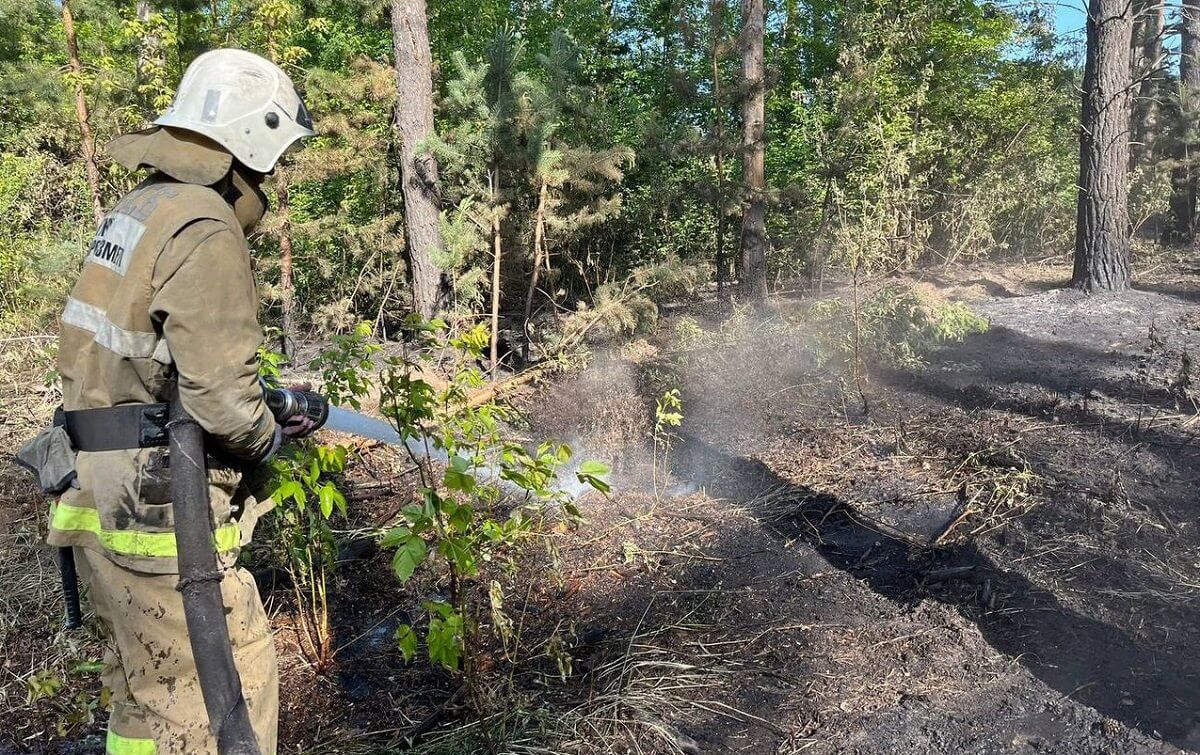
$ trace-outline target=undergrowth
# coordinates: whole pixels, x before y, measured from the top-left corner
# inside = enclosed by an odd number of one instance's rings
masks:
[[[973,334],[987,332],[988,321],[971,311],[964,303],[941,300],[922,293],[913,287],[899,282],[888,282],[858,300],[858,307],[836,296],[815,301],[807,311],[803,323],[811,327],[818,347],[818,359],[823,364],[853,370],[857,361],[896,367],[909,367],[921,365],[927,355],[942,344],[961,341]]]

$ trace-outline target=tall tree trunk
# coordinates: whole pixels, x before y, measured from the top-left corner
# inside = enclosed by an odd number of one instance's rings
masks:
[[[94,138],[89,123],[89,115],[82,82],[82,67],[80,61],[73,16],[67,0],[62,0],[61,13],[68,52],[69,68],[75,79],[74,86],[74,97],[76,117],[81,138],[81,149],[92,199],[95,222],[98,226],[103,218],[103,208],[101,198],[100,177],[96,155]]]
[[[532,315],[533,303],[539,280],[540,267],[544,254],[544,243],[545,207],[548,194],[548,182],[543,178],[540,188],[537,207],[535,212],[534,235],[534,255],[529,288],[526,297],[523,316],[523,324],[525,335],[522,348],[522,358],[526,363],[529,358],[529,323]]]
[[[1158,98],[1164,60],[1163,36],[1165,19],[1165,0],[1141,0],[1136,19],[1132,53],[1134,57],[1133,72],[1136,91],[1131,127],[1131,166],[1140,165],[1153,151],[1155,134],[1158,127]]]
[[[1080,175],[1077,208],[1076,244],[1072,284],[1088,292],[1124,290],[1130,282],[1127,174],[1129,159],[1128,130],[1129,126],[1130,52],[1132,16],[1129,0],[1090,0],[1087,23],[1087,45],[1080,138]]]
[[[1172,169],[1171,226],[1167,240],[1186,245],[1195,244],[1197,236],[1197,184],[1199,171],[1196,165],[1196,120],[1200,115],[1200,56],[1200,0],[1184,0],[1181,5],[1179,82],[1178,91],[1178,110],[1171,155],[1174,164]]]
[[[290,216],[289,192],[285,175],[281,176],[276,185],[278,204],[278,214],[281,222],[279,239],[280,265],[281,335],[280,339],[281,351],[290,356],[294,333],[295,297],[293,271],[293,251]]]
[[[715,183],[714,211],[716,228],[715,253],[716,280],[719,294],[723,293],[724,287],[728,280],[729,265],[726,259],[725,240],[725,206],[726,202],[724,153],[725,149],[724,118],[720,69],[720,47],[723,36],[723,21],[725,10],[725,0],[709,0],[711,40],[711,67],[713,99],[712,116],[712,135]]]
[[[833,199],[833,178],[827,178],[825,186],[820,218],[810,253],[808,272],[810,284],[814,285],[818,294],[823,293],[824,280],[827,260],[830,254]]]
[[[501,300],[501,265],[502,253],[501,230],[499,201],[500,191],[498,169],[493,168],[491,175],[491,186],[493,201],[491,227],[494,259],[493,260],[492,283],[491,314],[490,357],[491,378],[493,382],[497,379],[497,373],[499,365],[498,347],[499,343],[499,316]]]
[[[435,314],[442,300],[442,271],[437,261],[437,255],[443,247],[437,186],[438,168],[433,156],[419,154],[419,143],[434,133],[433,109],[432,66],[425,0],[392,0],[392,14],[397,92],[395,123],[400,136],[400,161],[406,233],[415,311],[428,319]]]
[[[743,107],[743,154],[745,190],[741,239],[741,287],[743,296],[752,300],[763,299],[766,294],[765,169],[764,161],[765,131],[764,32],[764,0],[743,0],[743,70],[746,86],[746,92]]]
[[[136,63],[136,87],[143,106],[148,112],[155,112],[156,88],[161,89],[165,66],[165,59],[161,35],[156,30],[152,31],[149,27],[153,17],[153,8],[148,0],[138,0],[135,7],[136,16],[143,29],[142,37],[139,41]]]

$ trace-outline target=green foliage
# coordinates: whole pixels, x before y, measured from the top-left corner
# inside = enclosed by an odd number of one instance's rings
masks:
[[[57,212],[86,212],[83,206],[74,204],[71,190],[79,187],[81,179],[44,155],[36,153],[26,156],[0,152],[0,334],[38,332],[58,313],[76,263],[77,238],[57,225]]]
[[[302,647],[312,662],[321,668],[330,661],[333,653],[328,604],[328,583],[335,569],[338,543],[331,523],[347,516],[347,501],[340,482],[349,458],[350,448],[342,445],[321,445],[311,438],[287,443],[269,460],[271,497],[277,506],[267,522],[267,540],[271,545],[275,562],[283,565],[290,574],[305,636]],[[321,369],[326,394],[353,405],[370,389],[371,355],[380,347],[367,341],[369,328],[361,327],[351,334],[341,337],[313,360],[314,369]],[[286,357],[263,346],[259,351],[259,373],[273,382],[278,379]]]
[[[57,736],[65,738],[80,730],[95,723],[97,716],[108,708],[112,691],[105,687],[97,694],[80,690],[71,695],[71,690],[87,682],[87,677],[94,677],[103,670],[103,662],[81,660],[62,670],[44,669],[32,674],[25,679],[26,697],[26,706],[52,710]]]
[[[919,365],[925,355],[942,343],[961,341],[973,334],[987,332],[988,321],[975,314],[963,303],[933,299],[904,284],[888,282],[860,301],[857,323],[854,308],[842,298],[832,297],[816,301],[807,312],[807,324],[814,326],[822,362],[849,368],[854,364],[856,333],[862,360],[895,366]]]
[[[273,385],[278,384],[282,374],[283,369],[289,362],[288,357],[283,353],[270,348],[269,344],[278,342],[278,331],[271,328],[265,335],[264,344],[260,346],[257,353],[258,371],[260,378]]]
[[[653,483],[656,499],[659,494],[658,471],[660,467],[664,470],[664,475],[669,474],[669,454],[676,437],[675,428],[680,427],[684,419],[682,398],[678,388],[669,388],[656,400],[655,421],[653,432],[654,446],[654,457],[652,461]]]
[[[402,521],[383,535],[382,545],[395,550],[392,565],[397,578],[406,583],[424,568],[439,568],[450,576],[451,600],[426,602],[428,623],[422,638],[431,663],[472,672],[470,663],[477,645],[482,600],[473,587],[488,569],[509,558],[517,544],[535,532],[550,516],[580,517],[573,497],[559,485],[559,474],[571,464],[573,452],[567,445],[545,441],[532,450],[502,437],[501,424],[508,412],[494,401],[478,405],[470,400],[470,391],[484,383],[476,364],[488,343],[488,333],[482,324],[448,340],[441,336],[445,323],[410,323],[423,350],[388,359],[381,378],[381,408],[409,443],[409,452],[422,477],[421,500],[402,508]],[[422,378],[430,353],[448,347],[456,354],[450,382],[437,389]],[[607,493],[607,465],[585,460],[574,473],[579,485]],[[494,581],[488,583],[487,608],[504,641],[503,590]],[[418,647],[418,634],[412,626],[400,626],[395,637],[405,658],[412,658]],[[435,467],[433,458],[445,460]]]
[[[652,300],[633,295],[628,281],[656,265],[697,270],[701,282],[737,258],[741,200],[739,14],[731,2],[601,4],[593,0],[524,4],[448,0],[428,9],[434,66],[435,131],[424,148],[438,160],[445,243],[439,254],[450,284],[449,319],[455,328],[468,328],[491,294],[492,220],[500,222],[502,310],[521,311],[539,254],[542,261],[529,331],[544,357],[585,329],[591,338],[640,330],[653,320]],[[975,0],[808,2],[781,4],[768,27],[767,163],[770,264],[778,276],[892,269],[923,260],[953,261],[991,255],[1044,255],[1067,249],[1074,222],[1076,68],[1058,51],[1040,15]],[[10,211],[0,214],[0,326],[12,332],[37,330],[60,309],[65,289],[92,229],[72,88],[82,85],[97,143],[142,126],[167,102],[183,69],[200,52],[220,44],[244,47],[280,61],[306,93],[319,135],[276,171],[277,185],[288,189],[295,292],[302,320],[321,334],[348,333],[366,319],[376,332],[397,331],[409,302],[398,158],[391,126],[396,105],[388,4],[323,0],[247,2],[125,5],[81,2],[74,4],[83,75],[68,74],[58,5],[47,0],[0,0],[0,200]],[[280,301],[278,251],[286,226],[270,218],[252,240],[268,305]],[[1135,224],[1163,210],[1164,171],[1141,165],[1134,181]],[[100,155],[103,200],[109,206],[136,178]],[[607,312],[595,326],[571,313]]]
[[[267,522],[266,537],[274,552],[274,560],[283,565],[290,575],[304,633],[302,648],[311,661],[320,668],[332,660],[333,652],[328,600],[328,585],[336,566],[337,542],[331,522],[347,514],[347,501],[337,480],[345,469],[349,449],[344,446],[324,446],[309,439],[286,444],[270,461],[272,493],[276,508]]]
[[[371,325],[364,322],[359,324],[347,335],[335,335],[330,340],[331,345],[309,364],[310,368],[321,374],[321,393],[327,397],[333,405],[349,406],[357,410],[362,409],[361,400],[371,389],[370,376],[374,369],[372,356],[382,350],[381,346],[371,341]]]

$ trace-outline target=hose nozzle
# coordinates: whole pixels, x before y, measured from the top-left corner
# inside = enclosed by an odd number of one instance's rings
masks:
[[[323,395],[310,391],[300,391],[283,388],[264,387],[264,401],[278,423],[285,424],[297,418],[306,417],[314,423],[313,432],[323,426],[328,419],[329,411],[329,402]]]

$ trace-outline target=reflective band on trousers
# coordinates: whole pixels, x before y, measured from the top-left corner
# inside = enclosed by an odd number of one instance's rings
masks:
[[[121,736],[110,729],[107,734],[106,747],[106,755],[156,755],[156,746],[155,741],[151,739],[129,738]]]
[[[58,503],[52,507],[50,526],[55,530],[85,532],[95,535],[107,550],[125,555],[149,557],[172,558],[178,556],[174,532],[151,532],[127,530],[106,530],[101,528],[99,514],[95,509]],[[215,529],[214,538],[217,551],[222,552],[236,549],[240,544],[240,530],[236,524],[230,523]]]

